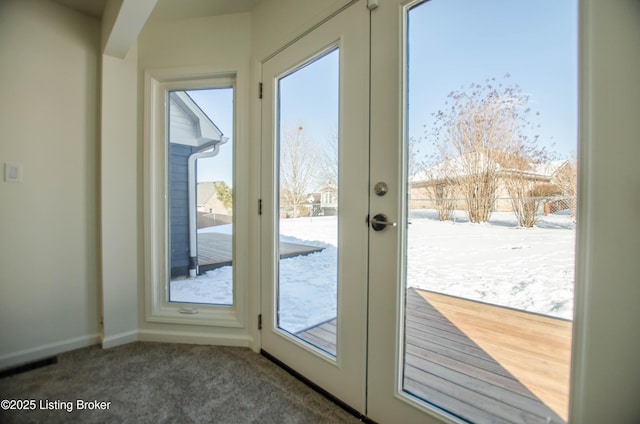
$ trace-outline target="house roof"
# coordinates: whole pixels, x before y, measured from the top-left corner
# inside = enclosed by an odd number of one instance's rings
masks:
[[[220,144],[227,141],[222,132],[215,124],[212,120],[185,91],[173,91],[169,93],[171,109],[170,114],[170,142],[176,144],[181,144],[196,147],[202,150],[216,144]]]
[[[211,197],[216,193],[216,182],[208,181],[204,182],[199,182],[197,185],[197,200],[198,206],[202,205],[208,202]]]
[[[552,161],[544,163],[536,164],[534,167],[534,172],[537,174],[552,177],[565,166],[570,164],[567,160],[555,160],[557,161]]]
[[[216,185],[221,182],[206,181],[197,183],[197,208],[204,208],[206,212],[210,212],[206,208],[213,208],[213,212],[221,214],[229,214],[229,210],[218,197]]]
[[[455,157],[457,158],[448,159],[429,168],[420,171],[409,177],[409,181],[412,183],[422,182],[438,180],[443,180],[454,175],[460,175],[464,173],[461,157]]]
[[[463,157],[460,156],[444,161],[429,168],[419,171],[409,178],[410,183],[418,183],[422,182],[443,180],[454,177],[461,177],[468,173],[464,165]],[[507,168],[498,164],[498,172],[507,173],[517,172],[528,176],[532,179],[541,179],[550,180],[561,169],[569,163],[565,160],[557,160],[543,163],[530,163],[527,170]],[[486,156],[481,153],[480,162],[486,160]],[[483,166],[481,162],[480,168]]]

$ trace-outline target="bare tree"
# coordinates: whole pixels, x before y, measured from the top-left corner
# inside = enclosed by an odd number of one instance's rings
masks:
[[[510,161],[503,163],[505,169],[502,172],[502,178],[504,182],[511,201],[512,207],[520,226],[529,228],[534,226],[536,222],[538,209],[543,202],[548,194],[547,192],[550,185],[538,179],[533,171],[534,165],[527,158],[520,156],[514,156]]]
[[[574,155],[557,173],[554,179],[556,185],[560,188],[562,196],[570,196],[574,198],[568,202],[571,217],[575,217],[577,204],[575,198],[577,194],[577,157]]]
[[[452,160],[439,161],[440,154],[434,154],[430,155],[426,162],[419,162],[410,156],[415,156],[411,149],[410,145],[409,157],[410,163],[410,169],[418,169],[413,175],[422,182],[416,184],[418,184],[426,194],[426,198],[431,201],[437,212],[439,221],[446,221],[452,218],[456,202],[456,198],[458,185],[456,179],[452,177],[456,175],[455,164]]]
[[[284,130],[280,140],[280,206],[290,208],[294,218],[300,216],[300,206],[306,204],[307,197],[316,179],[314,172],[318,164],[318,154],[313,141],[306,136],[303,126],[299,125],[297,128]]]
[[[538,154],[537,137],[529,137],[524,130],[531,125],[527,118],[531,110],[526,106],[530,98],[517,86],[507,86],[492,79],[486,79],[485,85],[472,84],[466,89],[462,88],[449,94],[450,108],[436,113],[433,135],[440,163],[450,163],[448,180],[455,182],[465,200],[470,222],[478,223],[488,221],[494,206],[500,170],[515,157],[522,158],[525,162]]]
[[[339,177],[339,137],[338,130],[334,128],[325,143],[322,144],[319,151],[318,183],[322,187],[330,187],[337,190]]]

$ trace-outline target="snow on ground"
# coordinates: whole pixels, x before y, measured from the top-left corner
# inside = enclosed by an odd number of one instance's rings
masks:
[[[174,302],[195,303],[200,303],[231,306],[233,303],[232,281],[233,277],[232,270],[232,266],[226,266],[214,270],[208,271],[201,275],[195,278],[188,278],[172,280],[170,286],[170,300]],[[232,224],[204,228],[197,231],[200,233],[213,233],[232,234]]]
[[[427,211],[417,211],[412,214],[409,228],[407,280],[409,286],[562,318],[571,319],[573,308],[575,224],[569,215],[552,215],[542,217],[535,228],[518,228],[515,217],[509,213],[494,213],[489,223],[471,224],[459,213],[455,222],[438,222],[434,213]]]
[[[411,213],[408,235],[408,248],[407,285],[410,286],[552,316],[571,319],[573,310],[575,224],[570,216],[563,214],[543,216],[535,228],[520,228],[512,213],[494,213],[489,223],[479,224],[469,223],[462,212],[457,213],[453,221],[439,222],[434,211],[418,210]],[[280,326],[291,332],[296,332],[336,317],[336,282],[337,244],[336,217],[314,217],[282,220],[281,225],[282,240],[326,248],[322,252],[280,260]],[[222,304],[232,304],[232,267],[222,267],[193,279],[178,280],[171,283],[171,301]],[[226,225],[199,230],[230,233],[232,226]]]
[[[170,287],[170,300],[173,302],[196,303],[212,304],[216,305],[231,306],[233,302],[232,283],[232,266],[227,266],[209,271],[195,278],[188,278],[172,280]]]

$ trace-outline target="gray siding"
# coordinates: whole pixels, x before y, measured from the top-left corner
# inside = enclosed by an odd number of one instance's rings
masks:
[[[199,124],[193,120],[172,100],[170,100],[170,139],[171,143],[196,145],[199,134]]]
[[[169,143],[169,212],[170,234],[170,260],[171,276],[174,277],[182,275],[188,275],[189,259],[189,222],[188,187],[188,160],[189,156],[198,150],[194,147]]]

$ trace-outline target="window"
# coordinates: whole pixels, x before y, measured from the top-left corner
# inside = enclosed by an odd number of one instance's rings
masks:
[[[170,302],[194,303],[233,306],[233,121],[233,87],[223,87],[169,92],[168,134],[167,141],[169,236],[170,252],[169,256],[170,280],[168,298]]]
[[[222,72],[192,73],[188,70],[183,73],[170,71],[148,72],[146,76],[146,142],[145,147],[146,181],[145,187],[147,280],[146,285],[146,315],[147,321],[242,327],[243,291],[238,289],[238,276],[244,279],[236,264],[238,235],[234,224],[237,218],[235,167],[236,158],[235,125],[236,72]]]

